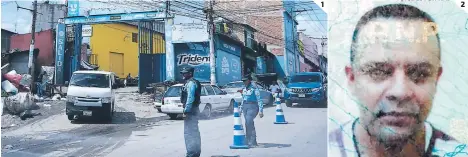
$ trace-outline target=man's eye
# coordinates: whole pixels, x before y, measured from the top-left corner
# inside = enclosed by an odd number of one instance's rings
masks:
[[[376,69],[371,69],[365,72],[367,74],[373,79],[377,81],[381,81],[384,80],[389,77],[393,74],[393,70],[389,68],[374,68]]]
[[[408,69],[407,74],[410,79],[417,83],[425,80],[429,77],[430,77],[432,73],[428,70],[414,69]]]

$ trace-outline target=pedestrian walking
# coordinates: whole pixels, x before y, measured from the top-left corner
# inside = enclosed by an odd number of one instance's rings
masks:
[[[258,114],[262,119],[263,117],[263,103],[260,97],[260,92],[258,88],[251,82],[253,78],[249,75],[247,75],[242,78],[243,83],[244,82],[245,86],[242,90],[242,103],[240,107],[240,109],[244,115],[245,120],[246,136],[246,140],[249,147],[254,147],[258,145],[256,138],[256,132],[254,123],[254,119],[257,115]]]
[[[201,140],[198,123],[200,110],[199,109],[199,104],[201,103],[200,99],[201,93],[201,84],[197,80],[193,78],[194,74],[194,68],[190,67],[184,67],[180,72],[185,82],[181,92],[181,101],[184,106],[184,136],[186,149],[187,153],[186,152],[186,157],[200,157],[201,151]]]
[[[280,91],[280,88],[276,81],[274,81],[270,86],[270,88],[269,88],[272,94],[275,98],[277,97]]]

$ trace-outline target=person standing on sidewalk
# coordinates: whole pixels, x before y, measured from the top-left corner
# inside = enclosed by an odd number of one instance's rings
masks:
[[[254,147],[258,145],[256,139],[256,132],[254,123],[254,119],[257,115],[258,114],[262,119],[263,117],[263,103],[260,97],[260,92],[257,87],[253,84],[251,83],[252,79],[251,75],[247,75],[242,78],[242,80],[245,84],[245,88],[242,91],[242,103],[240,106],[242,113],[244,114],[246,130],[246,139],[247,143],[250,147]]]
[[[183,87],[181,93],[181,101],[184,106],[184,136],[187,154],[186,153],[186,157],[200,157],[201,153],[201,140],[198,123],[199,116],[198,116],[200,112],[199,108],[201,92],[201,84],[197,80],[193,78],[194,74],[194,68],[190,67],[185,67],[180,72],[186,82]]]

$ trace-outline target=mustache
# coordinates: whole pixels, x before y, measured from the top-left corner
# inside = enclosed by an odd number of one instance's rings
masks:
[[[417,118],[419,114],[420,113],[406,112],[397,112],[393,111],[391,112],[387,112],[379,111],[376,115],[377,119],[378,118],[386,116],[405,116]]]
[[[420,105],[416,104],[417,103],[406,102],[394,103],[390,103],[380,102],[377,109],[375,111],[377,112],[374,112],[377,118],[379,118],[385,116],[406,116],[417,117],[420,113],[421,110]]]

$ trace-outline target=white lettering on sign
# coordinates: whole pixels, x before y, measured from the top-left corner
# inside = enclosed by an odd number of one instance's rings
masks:
[[[227,76],[230,72],[230,67],[228,59],[225,57],[223,57],[222,62],[222,73],[226,74]]]
[[[73,12],[77,12],[78,6],[78,4],[70,4],[70,11]]]
[[[193,65],[208,64],[210,63],[210,57],[208,56],[200,56],[197,54],[194,55],[190,54],[180,54],[182,55],[178,55],[179,60],[178,61],[178,65],[186,64]]]
[[[227,49],[231,50],[232,51],[236,51],[235,47],[232,46],[228,44],[224,43],[223,46],[224,47]]]

